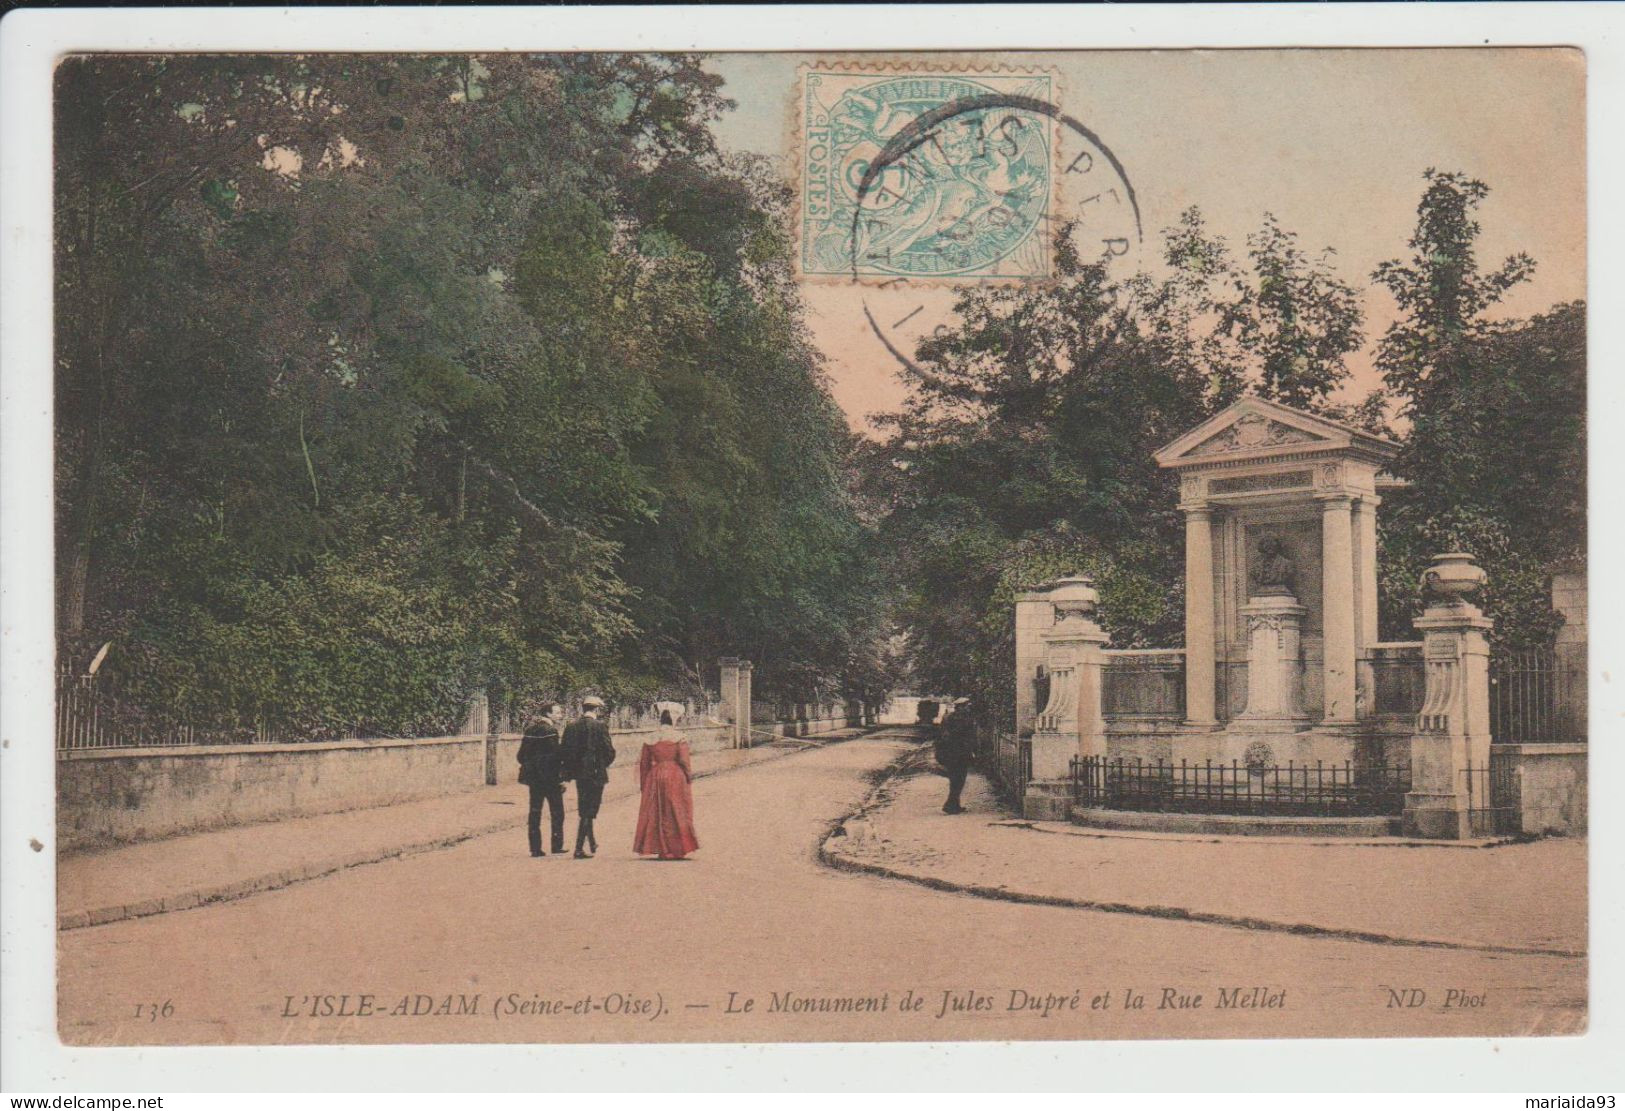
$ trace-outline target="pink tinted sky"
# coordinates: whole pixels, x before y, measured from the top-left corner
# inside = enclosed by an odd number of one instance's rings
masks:
[[[1093,129],[1122,161],[1140,201],[1149,256],[1158,232],[1194,204],[1237,251],[1268,210],[1310,250],[1333,246],[1338,274],[1365,291],[1368,349],[1353,358],[1349,395],[1364,395],[1376,382],[1369,350],[1395,314],[1391,297],[1370,284],[1371,270],[1385,258],[1405,257],[1426,167],[1460,170],[1488,182],[1493,191],[1481,210],[1480,263],[1488,266],[1521,249],[1537,259],[1536,277],[1509,297],[1504,311],[1521,316],[1585,295],[1584,57],[1578,49],[1442,49],[1129,51],[933,56],[958,68],[1010,64],[1044,67],[1058,75],[1061,107]],[[868,413],[895,407],[905,395],[894,363],[863,317],[865,302],[888,326],[915,312],[895,333],[905,348],[951,315],[952,291],[887,290],[811,284],[805,287],[813,334],[827,357],[833,393],[856,428],[865,428]],[[712,63],[738,107],[717,125],[723,146],[771,156],[790,173],[793,99],[798,67],[813,56],[790,54],[716,55]]]

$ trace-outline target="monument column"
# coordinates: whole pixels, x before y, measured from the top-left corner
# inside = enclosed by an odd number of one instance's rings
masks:
[[[1340,494],[1322,498],[1322,603],[1324,724],[1350,724],[1355,721],[1356,669],[1355,602],[1352,515],[1352,498]]]
[[[1371,495],[1362,497],[1355,507],[1359,550],[1358,579],[1360,590],[1359,641],[1362,648],[1367,649],[1379,640],[1379,617],[1377,571],[1377,509],[1381,499]]]
[[[1215,707],[1215,616],[1211,510],[1205,505],[1186,507],[1186,596],[1185,641],[1186,721],[1191,725],[1208,726],[1216,724]]]

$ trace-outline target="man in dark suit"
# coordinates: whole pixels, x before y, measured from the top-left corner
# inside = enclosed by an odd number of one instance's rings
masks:
[[[953,709],[940,728],[941,732],[935,746],[935,754],[949,781],[949,795],[942,809],[947,814],[962,814],[961,796],[975,753],[976,733],[973,709],[969,699],[961,698],[955,700]]]
[[[608,769],[615,759],[615,752],[607,724],[602,719],[606,706],[601,698],[591,696],[582,700],[582,715],[567,726],[563,738],[563,752],[567,775],[575,779],[577,791],[578,828],[574,858],[585,859],[597,851],[593,825],[601,804],[603,792],[608,780]]]
[[[540,822],[543,803],[548,805],[551,830],[551,850],[555,855],[564,852],[564,776],[561,764],[562,754],[557,721],[559,705],[549,701],[542,706],[540,716],[525,730],[518,752],[519,782],[529,787],[529,809],[527,819],[527,833],[531,857],[543,857]]]

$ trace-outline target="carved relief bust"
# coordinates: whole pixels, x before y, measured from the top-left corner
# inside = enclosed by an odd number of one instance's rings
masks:
[[[1296,583],[1296,566],[1288,554],[1285,543],[1279,537],[1267,536],[1259,541],[1257,552],[1258,556],[1251,569],[1251,593],[1256,596],[1294,596]]]

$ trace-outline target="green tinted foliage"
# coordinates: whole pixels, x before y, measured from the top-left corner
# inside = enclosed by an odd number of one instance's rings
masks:
[[[1182,533],[1173,481],[1153,461],[1152,452],[1213,412],[1231,393],[1204,364],[1200,293],[1207,286],[1201,272],[1221,251],[1193,218],[1171,237],[1169,252],[1196,267],[1158,283],[1142,277],[1119,283],[1100,267],[1060,259],[1064,279],[1051,286],[966,290],[956,307],[961,325],[923,344],[907,376],[914,389],[908,407],[893,419],[891,440],[865,459],[866,492],[879,508],[902,585],[900,615],[910,628],[916,681],[924,691],[973,694],[1003,716],[1010,704],[1012,596],[1067,572],[1091,573],[1102,591],[1104,619],[1116,645],[1178,644],[1181,628]]]
[[[501,705],[590,685],[620,698],[688,688],[718,654],[756,655],[762,684],[835,687],[872,628],[866,541],[844,485],[849,435],[826,393],[788,276],[782,193],[757,166],[718,157],[708,127],[727,103],[694,57],[593,56],[81,58],[58,73],[58,520],[64,651],[111,639],[131,693],[149,707],[212,727],[427,732],[455,725],[471,692],[489,688]]]
[[[1493,638],[1498,646],[1531,647],[1548,643],[1561,619],[1550,608],[1549,579],[1554,570],[1584,557],[1586,520],[1584,304],[1565,304],[1525,321],[1493,319],[1488,313],[1510,287],[1528,278],[1535,263],[1519,253],[1490,273],[1478,269],[1475,247],[1480,228],[1473,215],[1489,191],[1481,181],[1429,170],[1412,240],[1413,258],[1382,263],[1373,277],[1393,294],[1403,313],[1382,339],[1378,362],[1411,425],[1394,470],[1411,485],[1384,502],[1382,566],[1385,635],[1409,637],[1409,619],[1420,609],[1417,581],[1435,552],[1471,552],[1489,573],[1483,608],[1497,622]]]

